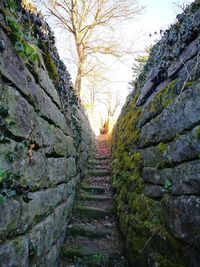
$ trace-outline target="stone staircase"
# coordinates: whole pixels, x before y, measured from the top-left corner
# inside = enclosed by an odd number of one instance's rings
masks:
[[[72,218],[68,228],[66,239],[62,249],[62,259],[60,263],[60,267],[96,267],[100,266],[105,267],[109,266],[116,267],[128,266],[122,254],[122,249],[119,232],[118,231],[115,218],[113,211],[113,197],[111,188],[110,165],[110,158],[109,154],[103,155],[97,152],[94,158],[88,162],[88,172],[86,177],[82,182],[79,189]],[[105,140],[97,142],[97,151],[101,151],[108,146]]]

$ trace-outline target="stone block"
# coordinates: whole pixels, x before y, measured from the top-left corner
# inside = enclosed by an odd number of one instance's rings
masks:
[[[6,199],[2,204],[1,202],[0,215],[0,239],[3,239],[4,239],[7,234],[11,232],[16,232],[16,230],[17,230],[20,218],[20,204],[17,200],[13,199]],[[0,242],[1,243],[2,240]]]
[[[29,242],[27,238],[25,237],[21,237],[21,236],[5,243],[1,243],[0,246],[0,260],[1,258],[0,265],[2,267],[29,267]]]
[[[200,237],[199,224],[200,226],[200,212],[199,214],[200,206],[200,196],[182,196],[180,197],[171,197],[164,202],[163,203],[163,210],[162,214],[164,221],[165,225],[170,233],[175,237],[180,240],[189,244],[195,247],[199,247]]]
[[[47,217],[41,222],[34,227],[31,231],[29,235],[30,241],[35,250],[33,257],[33,261],[35,262],[39,262],[43,255],[45,255],[50,249],[61,234],[64,233],[67,225],[68,218],[72,208],[73,203],[74,195],[71,195],[66,202],[63,203],[54,210],[54,212]]]
[[[193,131],[189,131],[184,134],[178,135],[176,137],[173,141],[166,143],[166,148],[162,153],[159,149],[159,146],[153,146],[140,150],[143,159],[143,163],[144,167],[156,167],[160,165],[164,162],[169,164],[173,166],[174,164],[176,165],[181,163],[182,162],[193,160],[193,159],[198,158],[200,151],[200,143],[198,140],[197,135],[199,127],[199,126],[196,127],[191,130]]]
[[[198,123],[200,115],[200,107],[198,104],[200,100],[199,82],[194,85],[192,89],[190,88],[182,93],[178,99],[176,98],[164,109],[162,113],[158,115],[155,119],[153,119],[143,127],[142,126],[139,144],[141,146],[146,146],[155,143],[159,143],[165,141],[170,140],[183,131],[190,128],[197,123]]]
[[[62,202],[66,201],[70,195],[74,192],[75,181],[71,180],[66,184],[61,184],[54,188],[51,188],[44,191],[40,191],[33,193],[28,193],[27,198],[30,201],[26,202],[21,197],[20,201],[21,207],[21,212],[19,222],[18,231],[22,233],[26,231],[31,227],[40,222],[45,217],[51,213],[52,213],[55,208]]]
[[[24,95],[39,113],[43,117],[47,120],[49,120],[57,126],[61,128],[66,134],[71,134],[65,118],[56,105],[52,101],[50,97],[35,83],[35,80],[26,67],[16,55],[10,42],[6,35],[1,31],[0,36],[5,43],[6,49],[1,56],[0,69],[3,76],[4,76],[14,84],[19,92],[23,93]]]
[[[75,159],[71,157],[69,158],[48,158],[47,167],[47,174],[49,182],[49,183],[54,184],[64,182],[66,182],[71,178],[76,175],[76,168]]]
[[[37,83],[39,83],[40,87],[45,90],[45,91],[52,99],[58,106],[60,108],[61,108],[61,104],[60,99],[56,90],[50,78],[49,77],[48,73],[44,66],[44,63],[42,64],[43,66],[41,67],[36,63],[35,62],[34,69],[34,76],[38,77],[37,78]],[[41,54],[38,50],[38,53],[40,53],[40,59],[42,59],[42,55]]]

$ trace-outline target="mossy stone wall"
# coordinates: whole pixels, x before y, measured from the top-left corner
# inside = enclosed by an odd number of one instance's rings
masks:
[[[177,16],[177,22],[166,31],[161,39],[152,49],[148,60],[141,74],[135,82],[134,90],[128,97],[114,130],[112,144],[113,166],[113,184],[115,191],[115,204],[121,230],[125,239],[125,249],[130,262],[130,266],[159,267],[169,266],[174,267],[198,267],[200,260],[200,233],[199,229],[200,221],[200,165],[199,161],[200,149],[199,135],[200,115],[200,1],[195,1],[184,13]]]
[[[24,267],[28,266],[53,267],[58,266],[59,253],[64,240],[66,231],[72,208],[77,184],[84,174],[84,170],[92,141],[92,132],[85,112],[71,85],[70,77],[63,63],[60,59],[55,44],[54,37],[49,27],[34,7],[31,12],[21,8],[19,0],[0,1],[0,22],[1,26],[0,33],[0,266],[12,267],[17,266]]]

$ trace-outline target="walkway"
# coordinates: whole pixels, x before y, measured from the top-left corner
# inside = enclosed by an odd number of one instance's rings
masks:
[[[111,163],[109,151],[109,147],[107,143],[105,135],[100,135],[97,141],[96,155],[88,163],[88,174],[81,184],[78,192],[73,215],[70,223],[68,227],[68,234],[62,250],[62,260],[61,267],[94,267],[98,266],[105,267],[109,266],[114,267],[123,267],[127,266],[124,258],[121,253],[122,249],[120,243],[119,233],[117,229],[113,212],[113,196],[111,188],[111,178],[110,173]]]

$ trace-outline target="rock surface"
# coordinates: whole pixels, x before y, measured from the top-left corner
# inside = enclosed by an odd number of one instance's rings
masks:
[[[0,5],[1,28],[0,33],[0,77],[0,267],[29,267],[33,266],[48,267],[58,267],[58,259],[74,202],[75,191],[78,183],[84,174],[84,170],[92,142],[92,132],[84,109],[81,104],[72,87],[69,74],[59,57],[51,30],[40,14],[34,9],[30,12],[20,8],[20,0],[18,6],[9,7],[11,2],[3,1]]]
[[[177,16],[178,21],[165,32],[162,38],[152,49],[148,60],[141,74],[135,82],[134,91],[129,96],[115,127],[112,147],[113,155],[113,183],[116,193],[116,206],[121,228],[126,241],[127,255],[130,261],[131,266],[148,266],[195,267],[199,266],[200,260],[200,233],[199,229],[200,221],[200,207],[199,203],[200,191],[199,169],[200,165],[199,159],[200,145],[200,60],[199,53],[200,23],[200,1],[196,1],[185,10],[183,14]]]

